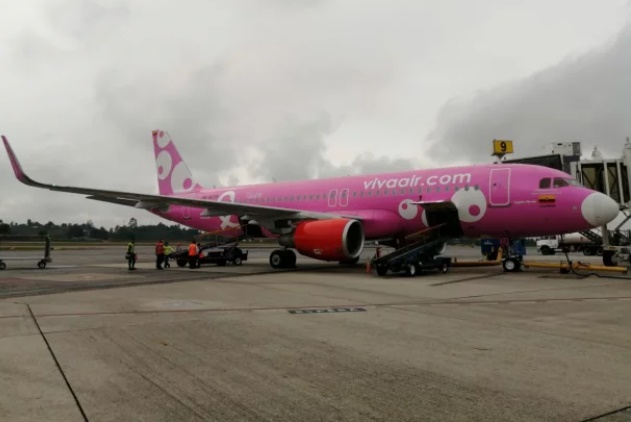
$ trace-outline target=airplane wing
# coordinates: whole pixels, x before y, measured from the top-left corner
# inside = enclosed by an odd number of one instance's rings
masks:
[[[268,219],[321,219],[344,218],[362,220],[356,216],[347,216],[334,213],[323,213],[279,207],[216,201],[201,199],[146,194],[68,186],[62,186],[40,183],[30,178],[24,171],[6,137],[3,134],[2,139],[6,149],[16,177],[20,182],[33,187],[55,191],[87,195],[88,199],[96,200],[144,209],[167,209],[169,205],[177,205],[205,209],[204,216],[213,216],[236,215]]]

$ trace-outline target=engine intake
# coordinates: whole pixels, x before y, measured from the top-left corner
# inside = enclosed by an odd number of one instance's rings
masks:
[[[332,261],[338,261],[351,260],[358,257],[362,252],[365,240],[363,228],[360,221],[341,218],[338,219],[307,221],[299,223],[291,234],[280,236],[279,245],[296,249],[300,254],[321,260]]]

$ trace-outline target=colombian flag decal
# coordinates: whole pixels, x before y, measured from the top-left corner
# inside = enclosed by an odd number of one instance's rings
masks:
[[[554,195],[539,195],[538,200],[539,203],[542,204],[549,204],[547,205],[553,204],[551,205],[555,204],[556,196]]]

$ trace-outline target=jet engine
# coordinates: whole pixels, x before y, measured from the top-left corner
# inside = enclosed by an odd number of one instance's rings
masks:
[[[279,239],[279,245],[291,248],[295,248],[300,254],[325,261],[343,261],[352,260],[359,257],[363,249],[365,237],[362,225],[359,221],[342,218],[327,220],[312,220],[299,222],[292,234],[282,235]]]

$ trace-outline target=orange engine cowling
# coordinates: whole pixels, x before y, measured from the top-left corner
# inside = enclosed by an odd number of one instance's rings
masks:
[[[329,261],[342,261],[356,259],[362,252],[365,238],[363,228],[359,221],[342,218],[337,219],[308,221],[300,222],[292,234],[284,235],[279,238],[279,245],[291,248],[295,248],[300,254],[314,258]]]

